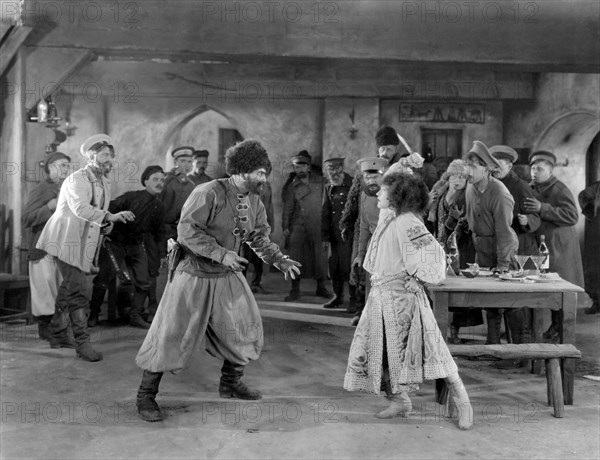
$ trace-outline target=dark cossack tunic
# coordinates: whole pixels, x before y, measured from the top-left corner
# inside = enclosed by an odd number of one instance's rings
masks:
[[[207,351],[213,356],[241,365],[246,365],[249,361],[258,359],[263,345],[263,329],[259,310],[246,279],[241,272],[233,272],[220,263],[229,252],[239,253],[241,244],[248,244],[261,259],[270,264],[281,261],[284,257],[278,246],[269,239],[270,231],[264,205],[256,194],[240,194],[232,179],[220,179],[198,186],[192,193],[183,208],[178,228],[178,241],[186,254],[178,265],[172,280],[167,285],[151,327],[137,356],[136,363],[140,368],[156,372],[172,371],[176,372],[184,368],[193,352],[204,342]]]

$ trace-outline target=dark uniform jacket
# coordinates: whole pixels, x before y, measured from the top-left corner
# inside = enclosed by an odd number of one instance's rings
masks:
[[[517,235],[519,242],[518,254],[527,255],[536,255],[538,252],[538,245],[535,233],[540,226],[541,222],[539,214],[535,213],[530,214],[524,210],[525,197],[534,197],[533,191],[527,182],[517,176],[517,174],[512,170],[501,180],[508,189],[514,200],[513,216],[512,227]],[[526,227],[521,226],[516,215],[523,214],[527,215],[528,223]]]
[[[336,186],[329,183],[325,187],[325,192],[323,196],[323,201],[321,221],[322,231],[322,241],[334,243],[341,243],[340,229],[339,225],[353,180],[353,177],[344,172],[342,185]]]
[[[174,168],[166,174],[164,188],[160,197],[165,211],[163,218],[165,228],[166,238],[177,238],[177,233],[176,229],[184,203],[195,187],[195,183],[183,173]]]
[[[580,286],[584,286],[583,272],[579,241],[575,226],[578,222],[579,214],[573,195],[567,186],[553,176],[543,184],[529,183],[541,202],[541,208],[539,212],[541,219],[541,224],[537,235],[545,235],[545,240],[550,252],[550,270],[559,274],[562,278]]]
[[[114,214],[126,210],[130,210],[135,216],[135,221],[126,223],[116,222],[109,236],[110,240],[115,243],[125,246],[133,246],[141,244],[144,240],[144,234],[148,233],[152,235],[156,243],[155,248],[146,248],[147,251],[154,250],[160,252],[156,255],[163,258],[166,253],[166,250],[163,244],[164,240],[163,216],[164,212],[162,203],[158,196],[153,195],[144,190],[126,192],[110,202],[109,211]]]
[[[40,249],[35,248],[36,243],[43,228],[54,212],[48,208],[47,203],[53,199],[57,199],[60,191],[61,183],[55,183],[49,180],[45,180],[37,185],[29,194],[27,203],[24,208],[22,216],[22,222],[23,226],[26,230],[24,241],[28,250],[27,259],[31,261],[41,259],[45,256],[46,252]]]

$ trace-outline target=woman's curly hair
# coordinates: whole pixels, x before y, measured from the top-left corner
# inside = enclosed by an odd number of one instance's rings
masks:
[[[426,211],[429,200],[429,192],[425,182],[421,179],[411,174],[402,172],[398,172],[385,175],[383,179],[383,186],[387,188],[390,208],[394,210],[399,215],[408,212],[412,212],[418,215],[422,215]]]
[[[252,139],[248,139],[238,143],[227,150],[225,156],[226,173],[232,175],[250,173],[260,168],[265,168],[267,173],[270,174],[272,167],[265,148],[257,141]]]

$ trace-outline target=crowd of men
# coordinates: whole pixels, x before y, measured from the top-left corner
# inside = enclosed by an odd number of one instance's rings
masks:
[[[531,182],[523,180],[512,170],[519,154],[507,145],[488,146],[477,140],[462,160],[454,160],[440,177],[431,165],[432,152],[426,152],[425,159],[410,149],[393,127],[383,125],[375,135],[378,154],[359,159],[356,168],[340,157],[325,158],[320,169],[305,149],[291,157],[293,169],[281,191],[283,207],[281,219],[284,239],[283,252],[301,265],[301,275],[291,277],[291,290],[283,301],[290,302],[302,300],[301,280],[315,280],[315,295],[327,300],[324,309],[343,308],[354,315],[351,322],[356,326],[370,288],[369,277],[362,267],[368,245],[379,218],[376,196],[387,172],[406,169],[424,180],[430,189],[431,206],[423,219],[434,236],[446,249],[458,248],[460,268],[474,261],[499,273],[514,268],[514,254],[536,254],[543,234],[550,252],[550,270],[576,284],[584,286],[583,269],[575,227],[579,214],[572,192],[553,175],[557,156],[545,150],[530,154]],[[150,329],[158,304],[156,288],[160,265],[167,255],[167,240],[177,241],[182,210],[195,188],[214,180],[206,174],[209,152],[185,146],[172,150],[174,168],[166,173],[158,164],[146,167],[141,176],[142,189],[125,193],[112,200],[108,178],[117,154],[108,135],[101,134],[89,137],[79,149],[86,164],[68,177],[71,157],[59,152],[48,155],[43,166],[48,178],[32,190],[23,213],[24,227],[30,230],[28,259],[33,313],[38,319],[40,337],[48,340],[52,348],[75,348],[78,355],[88,361],[101,361],[102,355],[91,346],[87,329],[98,324],[105,296],[118,282],[130,292],[119,304],[119,320],[135,327]],[[249,242],[237,248],[244,274],[251,263],[254,273],[250,288],[253,293],[268,293],[262,286],[263,260]],[[530,341],[531,319],[527,309],[506,311],[511,338],[516,344]],[[597,224],[600,188],[596,182],[578,196],[584,215]],[[483,323],[482,311],[477,310],[456,312],[451,329],[451,341],[460,342],[459,328]],[[266,222],[271,229],[274,224],[271,186],[265,180],[254,190],[265,209]],[[487,311],[488,343],[500,343],[501,310]],[[594,303],[587,313],[599,313],[597,269],[586,270],[586,288]],[[543,337],[558,341],[558,318],[553,311],[552,324]],[[95,273],[91,300],[86,297],[86,274]],[[333,294],[327,288],[328,277],[332,282]],[[74,340],[67,334],[69,322]]]

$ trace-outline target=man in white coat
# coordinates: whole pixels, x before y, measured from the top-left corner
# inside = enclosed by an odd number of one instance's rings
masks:
[[[47,222],[39,238],[36,247],[45,251],[49,257],[54,257],[63,279],[58,291],[55,304],[55,313],[51,323],[51,332],[50,343],[52,348],[73,347],[67,336],[68,321],[70,320],[75,340],[77,356],[88,361],[100,361],[103,356],[92,347],[87,329],[86,308],[89,302],[86,296],[86,274],[90,272],[97,256],[101,235],[109,233],[114,222],[127,222],[135,219],[132,211],[125,211],[115,214],[108,212],[110,200],[110,182],[107,177],[112,169],[115,156],[111,138],[103,133],[89,137],[82,145],[80,151],[87,161],[86,165],[66,178],[61,187],[55,212]]]

